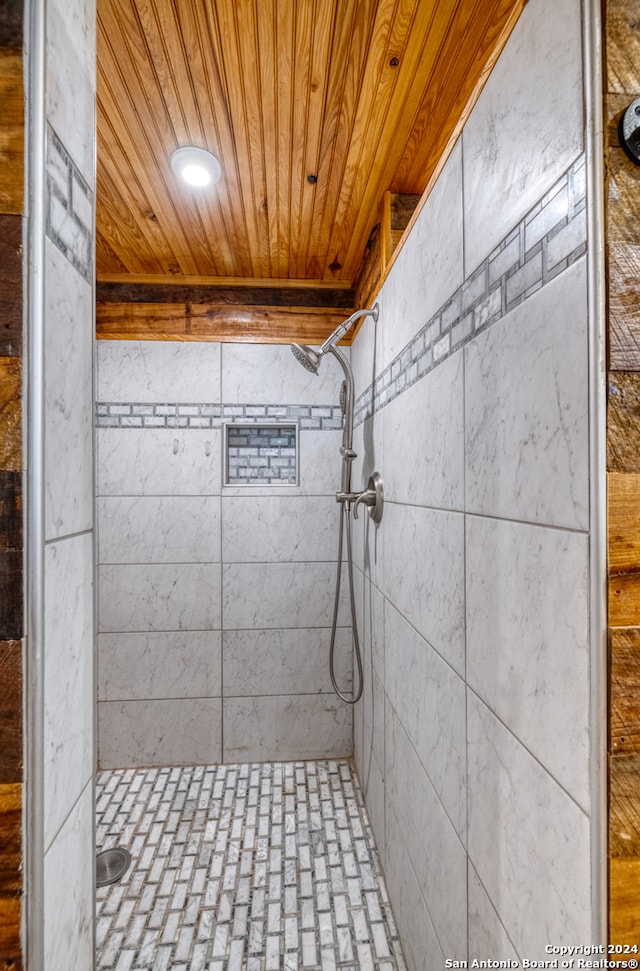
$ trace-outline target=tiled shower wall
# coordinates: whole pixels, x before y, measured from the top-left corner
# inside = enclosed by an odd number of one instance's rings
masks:
[[[342,373],[332,358],[316,377],[299,366],[286,345],[99,341],[98,350],[97,436],[98,462],[99,661],[98,666],[99,761],[102,768],[345,756],[352,752],[352,713],[332,692],[328,670],[328,655],[337,552],[338,505],[334,495],[340,484],[341,415],[339,397]],[[246,485],[225,484],[224,424],[230,423],[229,447],[237,450],[235,430],[263,424],[297,426],[298,483],[276,484],[257,479]],[[348,691],[351,681],[349,619],[342,596],[337,643],[338,675]],[[281,459],[290,473],[291,440],[285,436],[279,446],[274,438],[268,451],[283,448]]]
[[[365,643],[365,693],[354,718],[356,758],[406,956],[413,971],[445,966],[445,959],[545,959],[545,945],[592,941],[590,845],[589,628],[589,313],[587,291],[581,8],[577,0],[545,0],[527,7],[379,295],[380,321],[362,327],[351,350],[359,398],[355,444],[363,480],[376,467],[385,479],[385,513],[378,529],[368,520],[358,532],[359,608]]]

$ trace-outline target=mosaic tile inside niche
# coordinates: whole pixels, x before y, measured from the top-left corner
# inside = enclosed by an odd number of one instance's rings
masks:
[[[97,890],[97,942],[96,971],[305,971],[406,971],[363,799],[350,763],[345,761],[271,763],[105,771],[97,779],[97,849],[120,845],[132,852],[132,865],[121,883]]]

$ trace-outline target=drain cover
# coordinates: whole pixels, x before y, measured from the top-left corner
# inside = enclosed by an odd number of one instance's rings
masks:
[[[96,878],[97,888],[118,882],[122,878],[129,866],[131,861],[131,857],[128,851],[122,848],[116,847],[98,853],[96,859]]]

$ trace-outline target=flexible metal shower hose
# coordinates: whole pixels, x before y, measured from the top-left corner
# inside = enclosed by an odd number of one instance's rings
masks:
[[[330,649],[330,674],[333,687],[339,698],[349,704],[355,704],[360,699],[363,689],[363,671],[361,654],[358,635],[353,577],[353,565],[351,531],[350,506],[348,502],[341,502],[337,570]],[[334,669],[334,654],[341,581],[343,535],[345,516],[346,518],[347,550],[347,562],[348,570],[353,641],[358,672],[358,691],[350,698],[341,692],[338,686]]]

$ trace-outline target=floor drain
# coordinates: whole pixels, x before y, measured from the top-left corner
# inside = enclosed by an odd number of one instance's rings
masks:
[[[96,859],[96,879],[97,887],[106,886],[117,882],[122,878],[129,866],[131,861],[131,857],[128,851],[122,848],[117,847],[98,852]]]

